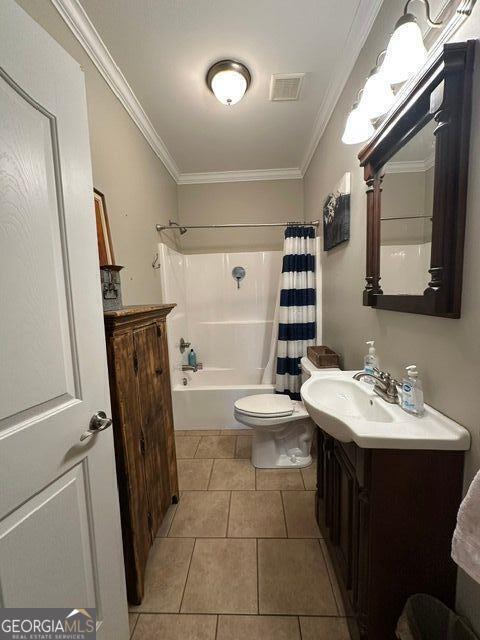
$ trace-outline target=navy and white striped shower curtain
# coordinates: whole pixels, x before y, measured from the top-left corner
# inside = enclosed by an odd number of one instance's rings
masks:
[[[315,345],[316,339],[316,295],[315,272],[315,229],[311,227],[292,227],[285,229],[284,251],[281,282],[275,388],[277,393],[287,394],[293,399],[300,399],[301,375],[300,358],[306,355],[307,347]]]

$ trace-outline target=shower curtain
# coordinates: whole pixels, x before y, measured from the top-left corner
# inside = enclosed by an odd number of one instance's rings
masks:
[[[306,355],[307,347],[316,344],[316,295],[315,272],[315,227],[291,227],[285,229],[284,252],[280,288],[278,315],[278,341],[276,347],[276,365],[275,392],[287,394],[293,399],[300,399],[301,376],[300,359]]]

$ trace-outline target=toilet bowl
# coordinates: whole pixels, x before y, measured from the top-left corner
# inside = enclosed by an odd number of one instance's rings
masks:
[[[312,462],[311,447],[315,426],[301,401],[291,400],[288,395],[278,394],[259,394],[241,398],[236,401],[234,407],[234,414],[237,421],[253,430],[252,463],[256,468],[300,468],[309,466]],[[301,364],[302,370],[302,381],[304,382],[316,371],[321,371],[313,366],[307,358],[302,358]]]

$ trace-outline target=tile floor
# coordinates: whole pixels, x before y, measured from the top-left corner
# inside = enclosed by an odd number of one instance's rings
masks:
[[[157,535],[147,566],[145,597],[141,605],[130,609],[130,626],[132,640],[293,640],[350,640],[345,615],[324,543],[314,517],[315,464],[305,470],[255,470],[250,461],[252,433],[245,430],[177,431],[176,438],[179,480],[181,497],[179,504],[171,507]]]

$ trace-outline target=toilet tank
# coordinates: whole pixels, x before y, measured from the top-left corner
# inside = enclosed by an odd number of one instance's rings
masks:
[[[338,371],[338,368],[319,368],[315,367],[311,361],[305,356],[301,358],[302,385],[310,378],[313,373],[318,372],[326,373],[330,371]]]

